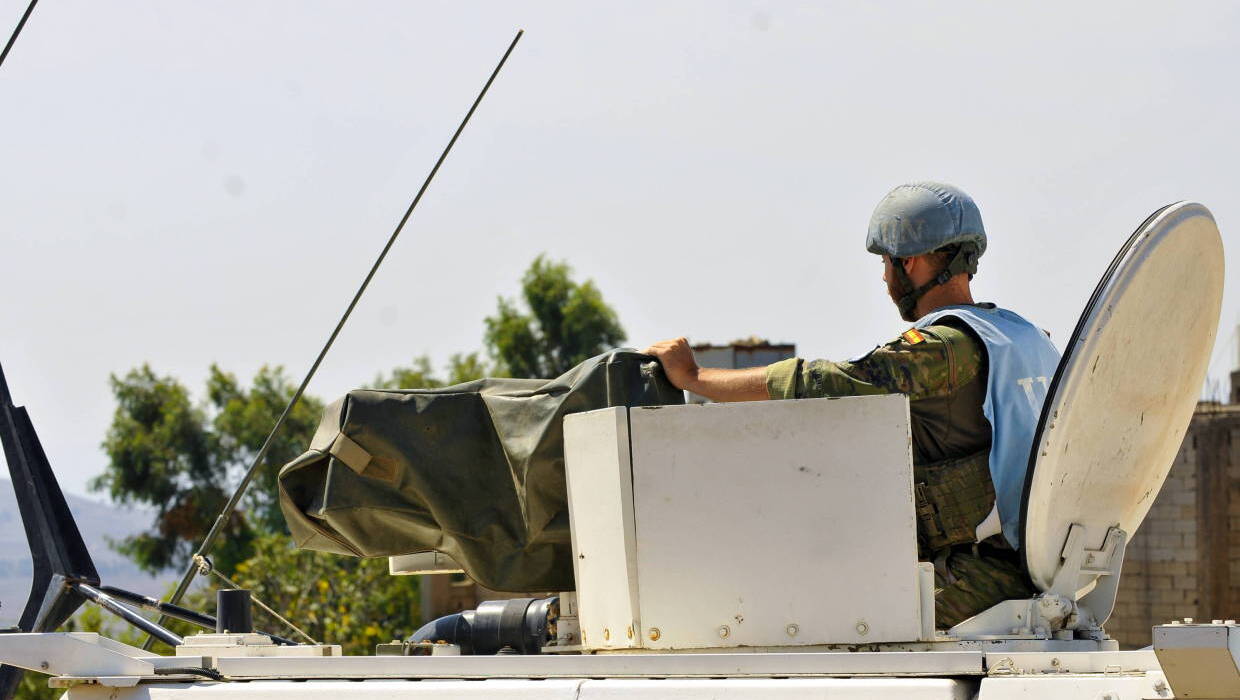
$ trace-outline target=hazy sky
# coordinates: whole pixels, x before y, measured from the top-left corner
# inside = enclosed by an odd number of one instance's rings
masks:
[[[942,179],[962,186],[978,200],[992,241],[975,282],[976,295],[1024,313],[1064,342],[1103,269],[1130,231],[1158,206],[1183,198],[1205,202],[1221,224],[1232,270],[1240,252],[1240,92],[1236,88],[1240,4],[900,3],[651,2],[647,3],[212,2],[43,0],[0,74],[0,356],[17,402],[28,406],[64,487],[79,494],[105,463],[99,446],[114,407],[106,379],[145,361],[200,390],[210,362],[248,378],[263,363],[282,364],[299,379],[516,28],[527,32],[309,390],[328,399],[424,352],[436,359],[481,347],[482,319],[540,251],[568,261],[615,306],[634,346],[681,333],[698,342],[752,335],[796,343],[803,356],[850,357],[904,329],[880,282],[881,265],[862,248],[869,212],[890,187],[913,179]],[[1237,299],[1230,281],[1213,372],[1220,377],[1234,364]],[[6,38],[27,0],[0,0],[0,29]],[[1148,342],[1174,342],[1150,328]]]

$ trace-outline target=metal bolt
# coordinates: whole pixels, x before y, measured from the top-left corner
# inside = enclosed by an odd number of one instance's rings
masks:
[[[626,630],[626,635],[629,640],[633,639],[634,635],[634,630],[632,625],[629,625]]]
[[[652,641],[658,641],[661,637],[661,632],[659,628],[655,627],[651,627],[648,631],[648,638]]]
[[[730,635],[730,628],[726,625],[721,625],[717,630],[718,636],[722,639],[728,638]]]
[[[610,639],[610,633],[609,628],[604,628],[603,635],[605,641],[609,641]]]
[[[799,632],[799,626],[795,624],[789,624],[786,628],[786,632],[789,637],[795,637]]]
[[[869,628],[867,623],[862,620],[857,622],[855,629],[859,635],[864,636],[868,634]]]

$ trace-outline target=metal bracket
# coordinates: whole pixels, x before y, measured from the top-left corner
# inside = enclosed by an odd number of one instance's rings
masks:
[[[1046,595],[1056,595],[1073,602],[1076,611],[1065,620],[1064,628],[1079,630],[1099,630],[1110,616],[1114,608],[1128,536],[1123,530],[1115,526],[1108,529],[1101,548],[1095,550],[1085,548],[1085,527],[1075,523],[1070,526],[1061,555],[1063,562]]]
[[[1061,553],[1062,564],[1050,588],[1033,599],[1004,601],[952,628],[948,635],[961,639],[1006,637],[1012,635],[1045,639],[1062,636],[1102,640],[1104,636],[1101,627],[1113,610],[1127,538],[1126,533],[1117,527],[1110,527],[1100,549],[1085,549],[1085,529],[1081,524],[1072,524]]]

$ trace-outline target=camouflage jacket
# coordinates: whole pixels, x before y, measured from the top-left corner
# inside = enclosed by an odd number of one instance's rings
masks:
[[[947,320],[942,324],[910,331],[854,360],[839,362],[794,358],[769,365],[766,376],[768,396],[774,399],[832,397],[901,393],[909,396],[914,465],[923,465],[969,456],[988,449],[991,442],[990,426],[982,411],[986,393],[986,354],[983,344],[961,323]]]

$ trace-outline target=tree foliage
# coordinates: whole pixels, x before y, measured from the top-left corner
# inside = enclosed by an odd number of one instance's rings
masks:
[[[295,390],[280,368],[262,367],[249,387],[242,386],[234,376],[213,365],[208,376],[205,404],[195,406],[186,387],[172,377],[158,375],[146,364],[121,377],[111,376],[111,386],[118,405],[102,446],[110,460],[103,474],[92,481],[92,489],[105,491],[117,503],[150,506],[157,512],[151,530],[118,542],[118,549],[149,572],[185,565],[196,544],[201,541],[259,450],[271,427]],[[276,476],[280,467],[304,451],[318,423],[323,406],[321,401],[305,395],[274,439],[243,505],[230,519],[215,555],[220,564],[232,565],[249,555],[249,543],[259,533],[285,529],[277,501]]]
[[[485,318],[485,341],[489,351],[501,370],[514,377],[555,377],[587,359],[623,342],[626,336],[615,312],[604,300],[591,279],[579,284],[573,280],[571,268],[564,262],[553,262],[540,255],[531,264],[522,278],[522,297],[529,312],[524,312],[515,300],[499,298],[496,315]]]
[[[202,399],[195,401],[185,385],[144,365],[110,379],[117,406],[103,445],[109,461],[104,473],[91,482],[94,490],[106,492],[114,502],[151,507],[155,513],[150,530],[116,543],[117,548],[151,573],[185,565],[240,481],[296,388],[279,367],[262,367],[247,385],[215,365],[211,366]],[[210,555],[215,567],[321,641],[343,644],[347,653],[369,653],[374,644],[412,633],[420,618],[417,589],[408,578],[389,576],[386,559],[362,560],[293,548],[278,503],[277,471],[307,448],[325,407],[321,400],[305,394],[275,438],[251,486]],[[484,343],[495,365],[488,364],[477,352],[453,354],[440,374],[426,355],[375,377],[372,387],[392,389],[437,388],[495,375],[550,377],[625,340],[615,313],[592,282],[576,283],[567,264],[537,257],[522,277],[522,303],[500,298],[495,316],[485,318]],[[186,602],[190,608],[214,609],[215,580],[192,591]],[[70,624],[80,629],[102,628],[96,612],[81,612]],[[291,636],[276,620],[262,622],[268,631]],[[194,632],[182,623],[172,623],[179,634]],[[127,633],[108,628],[109,637]]]
[[[444,380],[435,375],[430,358],[424,355],[415,357],[408,366],[396,367],[387,374],[380,374],[371,382],[371,388],[392,390],[437,388],[462,383],[485,377],[490,373],[490,369],[479,357],[478,352],[473,353],[454,353],[449,359]]]

